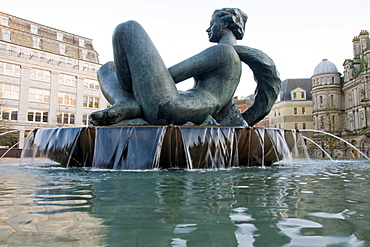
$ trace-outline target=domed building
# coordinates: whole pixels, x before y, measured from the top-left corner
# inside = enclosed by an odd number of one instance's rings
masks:
[[[314,128],[326,131],[335,132],[343,128],[341,119],[342,115],[343,105],[343,97],[341,77],[341,73],[339,73],[337,67],[331,62],[324,58],[316,67],[314,71],[314,75],[311,77],[312,85],[313,113]]]
[[[362,30],[359,36],[355,36],[353,40],[353,59],[346,59],[343,65],[344,67],[343,78],[334,64],[326,59],[323,60],[317,65],[311,78],[312,82],[312,92],[314,128],[320,130],[326,131],[341,137],[355,146],[361,151],[369,156],[370,132],[370,47],[369,31]],[[357,157],[358,153],[344,145],[340,148],[338,142],[327,143],[330,148],[340,154],[337,158],[350,157]]]

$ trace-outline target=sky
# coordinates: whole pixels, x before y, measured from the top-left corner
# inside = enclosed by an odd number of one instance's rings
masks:
[[[215,44],[209,42],[206,30],[209,25],[211,16],[214,10],[226,7],[237,7],[244,11],[248,16],[244,38],[238,44],[260,49],[273,59],[280,74],[281,80],[296,78],[310,78],[315,68],[323,59],[327,59],[336,65],[339,72],[343,72],[343,60],[353,58],[352,39],[359,34],[361,30],[370,30],[370,0],[253,0],[103,0],[11,0],[1,4],[0,11],[54,28],[92,39],[94,48],[98,52],[100,64],[113,60],[113,53],[111,43],[111,39],[114,28],[120,23],[130,20],[138,21],[146,30],[153,41],[166,64],[169,67]],[[243,68],[242,79],[236,92],[236,96],[246,96],[253,93],[256,85],[252,73],[246,64]],[[189,80],[178,84],[179,90],[185,90],[192,86],[193,82]]]

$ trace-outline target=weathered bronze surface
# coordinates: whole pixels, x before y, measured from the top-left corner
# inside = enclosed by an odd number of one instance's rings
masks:
[[[173,124],[177,125],[192,124],[197,125],[252,126],[262,119],[268,114],[278,95],[281,83],[274,62],[265,54],[261,51],[253,48],[237,45],[237,40],[243,39],[247,15],[237,8],[224,8],[213,12],[210,26],[207,30],[209,41],[217,44],[169,68],[166,67],[160,55],[148,35],[140,24],[134,21],[124,22],[116,27],[113,36],[114,61],[105,64],[98,70],[98,77],[103,93],[112,106],[106,109],[91,114],[92,124],[96,126],[113,125],[142,125],[146,124],[157,125],[164,125]],[[232,101],[236,89],[240,81],[242,61],[250,67],[257,82],[254,103],[241,115],[236,111]],[[190,78],[194,78],[194,87],[184,92],[179,92],[175,84]]]

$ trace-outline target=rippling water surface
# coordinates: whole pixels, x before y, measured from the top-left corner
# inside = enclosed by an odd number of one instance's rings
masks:
[[[299,162],[293,165],[267,168],[253,168],[222,170],[127,171],[67,169],[49,165],[24,163],[20,164],[4,163],[0,165],[0,246],[11,246],[162,246],[338,246],[370,246],[370,163],[352,160],[332,162],[327,161]]]

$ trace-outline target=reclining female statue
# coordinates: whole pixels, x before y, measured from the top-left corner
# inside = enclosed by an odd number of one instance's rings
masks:
[[[106,109],[91,114],[91,121],[93,125],[110,125],[126,119],[142,118],[150,124],[158,124],[162,125],[173,124],[180,125],[190,122],[200,126],[210,115],[220,123],[226,115],[233,104],[232,102],[235,91],[240,81],[241,73],[241,61],[245,62],[253,71],[257,84],[254,103],[241,115],[251,127],[268,114],[278,95],[281,81],[278,77],[274,63],[269,57],[259,50],[243,46],[236,45],[236,41],[243,38],[247,15],[237,8],[224,8],[213,12],[210,26],[207,30],[210,42],[215,42],[217,44],[171,67],[167,68],[151,40],[141,25],[134,21],[128,21],[117,26],[113,35],[114,62],[108,62],[101,67],[98,72],[98,78],[103,94],[112,106]],[[184,92],[178,91],[175,84],[190,78],[194,78],[194,87]]]

